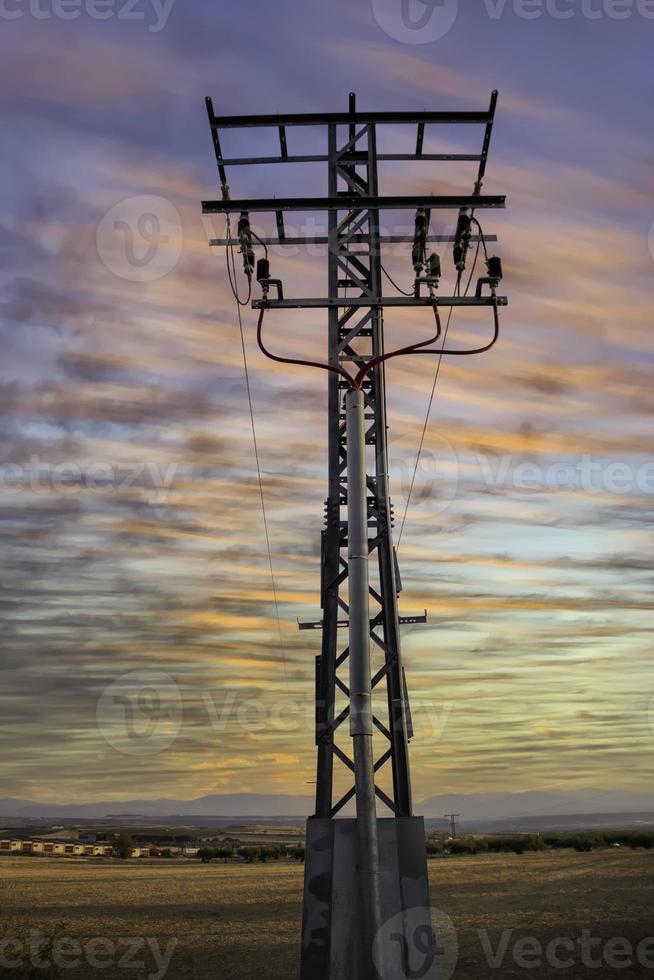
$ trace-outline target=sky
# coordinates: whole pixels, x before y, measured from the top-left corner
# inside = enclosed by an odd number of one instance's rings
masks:
[[[195,0],[5,0],[0,8],[0,97],[5,151],[0,162],[1,384],[0,484],[2,658],[0,795],[59,802],[243,792],[311,794],[315,763],[312,728],[313,672],[320,635],[297,630],[298,619],[319,619],[319,541],[326,486],[325,382],[309,371],[272,365],[256,351],[253,310],[243,316],[279,612],[277,618],[265,545],[237,317],[221,251],[207,243],[224,228],[201,217],[201,200],[220,196],[203,97],[211,94],[217,114],[335,111],[356,91],[360,109],[486,109],[492,88],[501,95],[484,192],[507,195],[507,209],[483,216],[505,268],[502,340],[484,357],[444,360],[400,548],[403,616],[428,610],[429,624],[404,630],[403,645],[416,731],[411,753],[415,796],[559,789],[641,791],[653,784],[654,680],[652,672],[653,492],[651,282],[654,269],[654,160],[651,123],[651,56],[654,4],[641,0],[483,0],[247,3],[227,6]],[[398,360],[388,370],[392,492],[397,518],[402,516],[434,374],[432,358]],[[383,193],[472,193],[473,164],[388,164],[380,176]],[[232,197],[326,193],[326,175],[318,166],[291,165],[230,172]],[[319,250],[276,249],[270,259],[289,296],[324,292],[326,262]],[[275,317],[276,348],[319,356],[325,349],[324,317],[299,311]],[[474,153],[482,134],[446,128],[426,133],[425,150]],[[274,132],[223,135],[224,153],[275,153]],[[450,337],[463,344],[488,336],[489,323],[473,311],[454,314]],[[389,345],[429,326],[409,312],[386,313]],[[390,272],[408,286],[411,259],[402,246],[384,255]],[[291,132],[290,152],[319,152],[319,134]],[[415,135],[402,128],[384,134],[384,147],[409,148]],[[431,230],[447,233],[455,216],[441,214]],[[445,280],[452,286],[452,259],[444,253]]]

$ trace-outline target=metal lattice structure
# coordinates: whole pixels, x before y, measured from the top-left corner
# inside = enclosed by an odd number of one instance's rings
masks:
[[[212,245],[239,246],[252,293],[256,256],[254,238],[265,250],[255,269],[263,295],[251,303],[259,312],[257,342],[270,359],[328,370],[328,439],[329,483],[321,552],[321,620],[299,628],[322,630],[322,648],[316,660],[316,726],[317,766],[315,815],[308,821],[301,968],[301,980],[384,980],[407,973],[408,962],[394,962],[400,945],[406,959],[412,948],[423,957],[419,976],[435,980],[435,950],[430,919],[424,821],[413,816],[409,754],[412,724],[399,632],[404,623],[426,622],[425,616],[400,617],[397,604],[402,585],[393,540],[393,511],[390,497],[385,359],[419,351],[442,356],[443,348],[424,349],[441,338],[440,308],[493,306],[495,333],[490,345],[446,354],[481,353],[494,345],[499,333],[498,307],[507,303],[496,291],[502,276],[500,259],[488,256],[487,245],[495,236],[485,235],[474,211],[505,206],[505,198],[481,194],[498,98],[494,91],[487,112],[359,112],[352,93],[347,113],[216,117],[210,98],[207,107],[223,200],[202,202],[204,214],[227,214],[227,238],[212,239]],[[327,165],[327,196],[230,200],[226,166],[323,163]],[[385,160],[478,162],[473,195],[380,195],[379,166]],[[325,309],[327,313],[327,363],[280,357],[266,347],[261,334],[264,316],[277,309]],[[327,296],[284,298],[282,281],[270,278],[269,245],[327,244],[328,285]],[[384,349],[384,308],[402,306],[435,316],[437,336],[388,353]],[[442,124],[483,126],[483,143],[479,154],[425,153],[425,128]],[[221,129],[276,129],[280,151],[274,156],[224,158],[219,134]],[[411,241],[414,291],[385,297],[382,287],[382,246]],[[327,215],[326,234],[297,239],[286,235],[286,213],[320,211]],[[380,126],[415,125],[415,150],[402,153],[379,153],[377,143]],[[479,278],[474,296],[460,295],[466,256],[473,241],[484,246],[488,276]],[[457,277],[453,296],[436,295],[443,274],[439,255],[427,255],[426,244],[451,240]],[[287,128],[320,127],[325,138],[326,153],[290,154]],[[380,213],[415,209],[414,237],[382,232]],[[431,214],[435,210],[458,212],[455,235],[430,235]],[[249,212],[274,212],[277,234],[263,238],[251,230]],[[356,819],[334,819],[351,800],[356,802]],[[393,819],[377,820],[377,799],[391,812]],[[238,238],[232,238],[230,213],[238,212]],[[348,789],[335,793],[341,781]],[[336,777],[337,765],[346,781]]]
[[[269,308],[327,308],[329,363],[352,362],[358,367],[384,350],[383,307],[430,306],[430,296],[382,296],[381,245],[412,241],[411,235],[390,235],[380,232],[380,209],[454,209],[504,208],[504,196],[481,196],[498,96],[494,91],[487,112],[357,112],[354,96],[350,95],[349,112],[279,116],[216,117],[210,98],[207,107],[224,199],[203,202],[203,213],[275,212],[278,235],[265,238],[265,244],[328,244],[328,296],[267,300]],[[377,787],[378,798],[396,815],[412,814],[408,745],[412,732],[406,680],[401,658],[400,625],[424,621],[426,617],[400,618],[397,599],[401,586],[392,540],[392,509],[389,491],[385,379],[384,365],[378,366],[366,386],[367,443],[374,448],[374,464],[368,476],[368,503],[371,557],[376,559],[377,581],[369,588],[375,611],[371,616],[371,639],[382,660],[372,679],[375,692],[385,689],[385,711],[375,711],[374,724],[385,744],[376,761],[377,772],[388,764],[392,770],[392,796]],[[342,514],[347,502],[347,451],[342,394],[345,384],[330,374],[328,434],[329,478],[325,529],[322,534],[321,621],[300,628],[322,628],[322,652],[316,666],[317,817],[335,817],[354,795],[354,786],[336,801],[333,795],[335,761],[352,771],[352,761],[337,739],[349,712],[348,704],[338,707],[339,694],[347,700],[349,692],[340,672],[348,658],[348,645],[339,644],[339,628],[347,626],[347,521]],[[229,199],[226,166],[319,163],[327,164],[327,198]],[[387,161],[477,161],[478,171],[473,195],[379,197],[379,163]],[[272,156],[223,158],[219,133],[222,129],[274,127],[279,137],[279,154]],[[479,154],[423,153],[426,126],[453,125],[483,126],[483,143]],[[303,238],[285,236],[284,214],[297,211],[327,211],[328,235]],[[287,129],[318,126],[326,128],[327,154],[289,155]],[[408,123],[416,126],[415,151],[403,153],[378,153],[377,128]],[[490,297],[439,296],[439,307],[490,305]],[[427,235],[427,242],[454,241],[454,235]],[[211,245],[239,244],[238,239],[215,238]]]

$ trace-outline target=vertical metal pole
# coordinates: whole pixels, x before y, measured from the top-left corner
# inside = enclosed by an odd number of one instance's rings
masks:
[[[346,396],[348,503],[349,628],[350,731],[353,741],[359,856],[359,888],[363,926],[365,976],[374,980],[383,974],[382,964],[383,946],[381,936],[382,925],[376,807],[375,799],[370,645],[368,513],[365,444],[364,393],[359,390],[349,390]],[[380,972],[375,971],[375,962]]]
[[[337,646],[340,537],[340,512],[341,432],[339,387],[338,376],[330,372],[328,383],[328,436],[329,480],[323,560],[323,573],[324,587],[322,591],[323,623],[322,649],[320,659],[320,684],[316,694],[321,722],[317,734],[318,751],[317,760],[316,817],[329,819],[332,815],[334,720],[336,660]],[[338,297],[338,215],[331,210],[328,217],[329,227],[328,287],[330,298]],[[338,181],[336,166],[337,140],[337,127],[331,124],[328,128],[328,146],[329,160],[328,191],[330,198],[337,198]],[[338,365],[339,349],[339,309],[331,308],[328,314],[328,357],[330,365]]]
[[[381,593],[383,600],[382,615],[388,672],[386,678],[391,739],[394,798],[398,816],[409,816],[413,813],[407,730],[407,712],[403,675],[397,602],[397,588],[392,539],[392,526],[389,489],[385,374],[384,365],[380,363],[374,371],[374,388],[376,435],[376,492],[379,521],[379,539],[378,553]],[[379,212],[369,211],[370,259],[370,281],[373,294],[382,299],[382,280],[379,221]],[[371,196],[378,196],[376,127],[368,127],[368,191]],[[384,354],[384,325],[381,304],[371,312],[373,327],[373,354]]]

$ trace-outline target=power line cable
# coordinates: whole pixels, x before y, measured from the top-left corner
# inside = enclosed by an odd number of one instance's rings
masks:
[[[231,226],[229,214],[227,215],[225,236],[227,241],[226,247],[226,261],[228,277],[231,290],[239,308],[242,306],[247,306],[251,298],[252,284],[251,278],[248,278],[248,294],[245,300],[241,300],[239,295],[236,281],[237,277],[236,270],[236,265],[234,255],[234,248],[231,242]]]
[[[417,471],[421,457],[440,372],[444,351],[440,351],[427,409],[413,471],[398,538],[397,551],[399,551],[407,516],[413,493]],[[468,294],[478,261],[480,250],[480,244],[484,244],[484,250],[487,256],[486,242],[481,226],[477,219],[473,219],[478,228],[480,235],[471,272],[464,292],[464,296]],[[449,314],[444,331],[444,344],[446,341],[453,314],[453,306]],[[455,293],[460,295],[461,279],[461,273],[457,279]],[[497,336],[497,306],[495,310],[496,314],[495,323]]]
[[[425,437],[440,371],[444,352],[440,352],[438,359],[435,374],[420,441],[410,484],[409,491],[404,511],[401,525],[398,537],[398,541],[396,550],[399,551],[408,511],[411,502],[415,481],[424,443]],[[451,307],[446,323],[443,334],[444,343],[446,341],[453,313],[453,307]]]
[[[405,296],[409,297],[414,296],[414,291],[406,291],[399,286],[391,276],[385,267],[382,263],[380,263],[382,271],[386,277],[396,290]]]
[[[237,304],[236,309],[237,311],[245,377],[249,412],[261,507],[264,530],[275,610],[279,637],[279,642],[282,658],[286,683],[288,688],[287,663],[282,631],[277,590],[272,557],[272,553],[262,477],[250,381],[248,364],[241,310],[241,303],[236,292],[232,288]],[[228,254],[228,270],[229,268],[229,252]]]

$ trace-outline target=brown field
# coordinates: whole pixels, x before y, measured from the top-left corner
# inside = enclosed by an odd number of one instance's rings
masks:
[[[73,938],[85,944],[94,937],[105,937],[116,945],[114,961],[126,954],[128,940],[156,939],[163,951],[173,937],[177,941],[166,977],[174,980],[295,980],[301,910],[302,867],[293,863],[203,865],[193,862],[114,863],[96,864],[79,860],[6,857],[0,860],[0,937],[27,937],[31,929]],[[647,948],[651,965],[622,966],[629,957],[622,946],[606,947],[608,940],[624,938],[636,946],[654,933],[654,852],[606,850],[583,855],[569,852],[489,855],[432,860],[429,865],[433,905],[449,914],[457,930],[460,951],[455,973],[441,969],[441,980],[480,980],[484,978],[545,977],[577,978],[654,977],[654,942]],[[579,940],[585,928],[602,941],[593,946],[592,956],[618,955],[614,965],[584,966],[578,943],[573,954],[559,949],[560,957],[574,956],[574,967],[518,966],[512,953],[515,941],[535,936],[544,945],[556,936]],[[135,963],[98,968],[87,963],[49,972],[41,967],[29,973],[0,969],[0,976],[122,980],[162,977],[150,948],[142,947],[133,956]],[[488,965],[479,929],[495,951],[503,934],[509,946],[501,965]],[[101,963],[109,954],[104,946],[95,951]],[[74,946],[69,959],[77,958]]]

